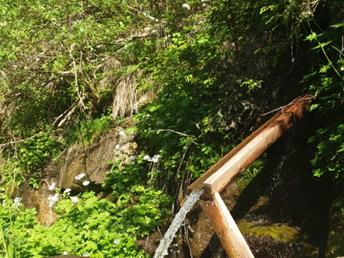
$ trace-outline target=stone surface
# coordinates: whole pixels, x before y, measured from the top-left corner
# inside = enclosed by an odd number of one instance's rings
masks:
[[[191,239],[190,240],[190,247],[192,255],[192,257],[196,258],[201,257],[202,254],[204,250],[208,245],[214,233],[213,229],[209,220],[205,215],[203,211],[201,211],[199,215],[199,217],[195,226],[194,227],[194,233]]]
[[[65,189],[70,188],[76,192],[82,191],[83,187],[98,185],[102,184],[106,176],[107,172],[111,170],[111,162],[117,162],[123,165],[128,164],[131,160],[137,147],[134,141],[134,134],[127,131],[121,127],[117,127],[102,135],[96,143],[86,146],[79,144],[70,147],[62,153],[56,162],[51,162],[45,169],[45,175],[39,189],[33,189],[28,186],[24,187],[22,196],[24,205],[29,208],[35,208],[37,211],[37,216],[40,223],[47,226],[52,225],[56,220],[56,215],[51,207],[49,207],[49,196],[55,195],[55,189],[48,190],[50,186],[54,183],[57,188]],[[82,173],[86,173],[82,179],[78,180],[74,178]],[[89,184],[83,185],[84,181],[89,181]]]
[[[49,203],[48,199],[49,195],[53,194],[52,192],[48,190],[47,184],[43,184],[41,188],[37,190],[34,190],[29,187],[25,187],[24,191],[23,192],[23,204],[28,208],[35,208],[37,212],[37,217],[39,222],[43,225],[47,226],[51,226],[55,222],[57,218],[56,215],[51,207],[49,207]]]
[[[157,232],[154,232],[150,235],[143,239],[138,240],[137,242],[138,246],[145,250],[149,255],[154,256],[155,251],[157,248],[159,244],[160,240],[162,236],[161,236],[160,232],[156,231]]]
[[[80,188],[82,180],[89,180],[94,183],[99,184],[103,183],[107,173],[111,168],[111,162],[117,161],[127,163],[129,162],[130,157],[134,152],[137,146],[135,142],[133,142],[134,135],[126,133],[123,128],[119,127],[119,128],[114,129],[107,133],[97,142],[88,147],[85,147],[80,144],[71,147],[64,152],[59,159],[56,170],[57,170],[57,185],[61,188]],[[87,175],[84,178],[78,182],[75,177],[83,172]]]
[[[190,241],[190,245],[191,253],[193,258],[199,258],[202,254],[209,244],[212,237],[213,237],[214,233],[211,223],[204,213],[200,208],[197,212],[198,213],[198,217],[196,221],[191,227],[193,232]],[[235,204],[239,194],[238,188],[236,183],[234,183],[229,186],[225,188],[221,195],[226,205],[231,210]],[[197,207],[194,208],[197,209]]]

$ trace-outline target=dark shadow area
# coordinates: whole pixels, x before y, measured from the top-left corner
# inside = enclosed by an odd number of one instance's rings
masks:
[[[270,221],[278,223],[285,223],[291,226],[300,228],[304,239],[309,243],[318,249],[318,257],[321,258],[325,257],[326,245],[329,229],[329,209],[335,193],[333,185],[328,180],[319,180],[313,177],[310,162],[312,158],[313,154],[307,140],[315,130],[314,121],[311,115],[308,114],[291,129],[277,142],[268,150],[266,164],[262,170],[249,184],[242,192],[231,212],[236,221],[237,221],[249,215],[255,217],[266,217]],[[265,239],[253,239],[249,237],[248,242],[255,251],[254,253],[255,257],[304,257],[301,250],[292,250],[285,246],[285,252],[281,252],[284,247],[276,244],[278,243],[270,243],[271,247],[276,246],[276,248],[269,248],[269,242]],[[201,257],[226,257],[220,244],[218,239],[215,234]],[[261,196],[267,196],[269,201],[262,206],[253,211],[249,211],[254,207]],[[271,251],[268,256],[266,249]],[[217,252],[217,256],[213,255]]]

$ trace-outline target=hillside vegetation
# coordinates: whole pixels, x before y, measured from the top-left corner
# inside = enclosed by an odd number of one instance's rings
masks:
[[[93,257],[149,257],[147,253],[138,247],[137,240],[144,238],[168,221],[179,205],[177,196],[184,193],[187,186],[270,116],[270,111],[284,105],[297,96],[307,92],[315,96],[310,108],[314,132],[307,142],[314,152],[311,162],[314,177],[331,182],[335,188],[343,186],[344,174],[344,7],[341,0],[261,0],[193,0],[187,1],[121,0],[67,0],[63,2],[52,0],[0,0],[0,202],[0,257],[40,257],[60,255],[65,252]],[[24,208],[20,201],[23,187],[38,188],[42,185],[47,165],[58,158],[61,152],[74,144],[90,145],[110,129],[130,122],[139,147],[136,159],[124,167],[111,160],[112,168],[102,189],[113,197],[104,199],[87,190],[71,198],[62,188],[54,208],[59,217],[54,225],[46,227],[37,222],[34,210]],[[344,213],[344,196],[337,192],[336,206]]]

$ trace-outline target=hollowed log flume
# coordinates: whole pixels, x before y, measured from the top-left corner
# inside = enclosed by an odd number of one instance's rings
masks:
[[[290,103],[281,108],[277,113],[249,136],[205,172],[201,177],[191,184],[188,188],[190,192],[194,190],[204,189],[206,191],[202,196],[202,200],[211,200],[216,192],[220,192],[229,184],[247,167],[261,155],[288,129],[293,126],[294,122],[302,117],[309,103],[314,97],[308,94],[306,94],[295,99]]]

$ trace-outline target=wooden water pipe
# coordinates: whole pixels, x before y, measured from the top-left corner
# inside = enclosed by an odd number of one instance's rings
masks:
[[[290,103],[281,108],[277,113],[215,164],[197,180],[187,188],[190,191],[203,189],[204,193],[201,197],[201,206],[205,213],[212,223],[214,230],[218,236],[228,256],[232,258],[249,258],[254,257],[250,249],[227,208],[222,199],[219,193],[231,183],[243,171],[254,161],[264,153],[277,139],[281,137],[286,130],[293,126],[294,121],[302,117],[308,105],[313,98],[311,95],[307,94],[295,99]]]

